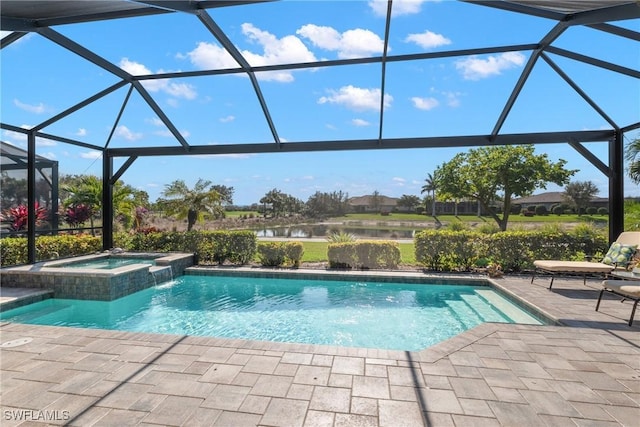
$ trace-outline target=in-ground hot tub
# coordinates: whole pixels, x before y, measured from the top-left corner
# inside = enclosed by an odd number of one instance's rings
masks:
[[[7,287],[36,288],[53,290],[55,298],[111,301],[153,286],[158,283],[170,280],[174,277],[183,274],[185,268],[193,265],[193,254],[183,253],[123,253],[118,254],[108,253],[97,254],[3,269],[2,274],[2,286]]]

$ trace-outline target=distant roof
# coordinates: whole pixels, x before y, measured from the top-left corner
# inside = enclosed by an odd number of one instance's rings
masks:
[[[554,203],[566,203],[565,192],[547,192],[543,193],[521,198],[512,200],[512,203],[519,204],[531,204]],[[609,199],[601,197],[595,197],[591,199],[594,202],[605,202]]]
[[[360,196],[349,198],[348,203],[353,206],[373,206],[373,201],[374,195],[363,195],[365,196]],[[382,206],[382,205],[387,206],[394,206],[397,204],[398,198],[388,197],[389,196],[378,195],[378,204]]]

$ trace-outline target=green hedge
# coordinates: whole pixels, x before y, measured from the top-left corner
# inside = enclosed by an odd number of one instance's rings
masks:
[[[333,243],[328,244],[328,257],[330,268],[353,268],[376,269],[396,269],[400,263],[400,250],[397,242],[387,241],[359,241],[355,242]]]
[[[427,230],[416,233],[414,240],[417,261],[428,269],[438,271],[467,271],[473,266],[487,261],[501,265],[503,270],[515,272],[533,268],[533,260],[540,259],[579,260],[589,255],[599,260],[607,250],[608,246],[606,237],[599,233],[589,229],[577,227],[575,231],[507,231],[488,235],[469,231],[447,231]]]
[[[260,262],[263,266],[276,267],[284,265],[286,263],[298,268],[304,252],[304,245],[300,242],[260,242],[257,247],[258,255]]]
[[[113,240],[118,247],[128,250],[146,252],[192,252],[197,254],[199,263],[204,264],[223,264],[226,260],[236,264],[245,264],[252,260],[255,254],[257,242],[257,236],[251,231],[217,231],[208,231],[172,232],[139,233],[129,236],[119,236]]]
[[[39,236],[35,240],[37,260],[46,260],[76,256],[99,252],[102,248],[102,243],[101,238],[83,234],[77,235]],[[27,238],[23,237],[12,237],[0,239],[0,263],[2,267],[13,265],[25,264],[28,262],[27,249]]]

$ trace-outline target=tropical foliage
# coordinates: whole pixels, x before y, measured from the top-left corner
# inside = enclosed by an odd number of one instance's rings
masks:
[[[625,152],[625,159],[629,161],[628,168],[628,173],[630,177],[636,184],[640,184],[640,138],[636,138],[627,145]]]
[[[306,203],[306,213],[310,216],[316,218],[330,216],[342,216],[349,210],[348,199],[348,194],[341,191],[327,192],[320,192],[318,191],[309,197]]]
[[[3,221],[9,221],[11,230],[14,231],[22,231],[27,229],[29,213],[28,212],[28,207],[24,205],[18,205],[18,206],[10,208],[4,211],[1,216]],[[36,226],[40,225],[47,219],[48,213],[44,207],[39,206],[38,202],[35,202],[34,210]]]
[[[205,213],[213,218],[220,218],[224,217],[224,211],[222,207],[222,197],[220,193],[213,188],[211,181],[200,179],[196,182],[193,188],[189,188],[183,180],[177,180],[165,186],[165,189],[162,194],[166,199],[162,200],[161,205],[164,211],[170,215],[174,215],[179,219],[187,219],[187,231],[191,231],[196,222],[204,219]]]
[[[427,193],[429,196],[431,201],[432,215],[434,218],[436,215],[436,182],[433,175],[430,172],[425,180],[425,184],[422,187],[421,194]]]
[[[495,220],[502,231],[506,230],[511,209],[512,198],[530,195],[537,188],[545,189],[548,181],[563,186],[576,171],[565,169],[566,160],[551,162],[546,154],[536,155],[531,144],[521,146],[495,146],[473,149],[466,153],[459,153],[450,161],[439,166],[434,173],[434,180],[443,198],[477,200],[488,214]]]
[[[576,181],[570,183],[565,186],[565,197],[570,204],[574,206],[578,215],[580,215],[585,212],[591,201],[598,193],[598,188],[592,181]]]

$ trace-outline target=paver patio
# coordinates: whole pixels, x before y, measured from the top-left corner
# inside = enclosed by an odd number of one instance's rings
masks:
[[[38,423],[88,425],[353,426],[639,426],[640,414],[640,318],[631,328],[626,324],[632,306],[606,295],[599,312],[594,311],[599,280],[589,280],[585,287],[580,279],[556,279],[552,291],[543,277],[530,284],[528,277],[506,277],[495,282],[568,326],[543,326],[500,324],[485,324],[421,352],[411,352],[138,333],[4,323],[0,325],[1,343],[22,339],[30,342],[0,351],[2,426]]]

